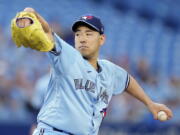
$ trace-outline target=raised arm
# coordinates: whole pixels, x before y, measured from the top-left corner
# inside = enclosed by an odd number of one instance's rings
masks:
[[[28,8],[26,8],[22,11],[34,13],[41,24],[44,31],[53,42],[53,38],[52,31],[49,25],[45,19],[35,11],[35,9],[27,7]],[[31,25],[31,23],[29,19],[27,18],[23,18],[25,19],[20,19],[17,21],[17,25],[20,27],[27,27],[27,26]]]
[[[133,96],[134,97],[139,100],[146,105],[152,114],[153,114],[155,120],[156,119],[157,121],[158,117],[158,112],[162,111],[166,112],[167,116],[168,114],[168,119],[169,119],[173,116],[172,112],[168,107],[163,104],[159,104],[152,101],[149,96],[148,96],[137,82],[132,76],[130,76],[130,80],[128,88],[127,87],[126,92]]]

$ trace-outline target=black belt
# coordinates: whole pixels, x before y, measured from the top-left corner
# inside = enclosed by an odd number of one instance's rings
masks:
[[[70,135],[75,135],[73,134],[63,130],[59,129],[53,127],[53,130],[56,131],[64,133]]]

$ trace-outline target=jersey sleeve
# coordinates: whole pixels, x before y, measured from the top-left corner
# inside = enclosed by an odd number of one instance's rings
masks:
[[[128,87],[129,83],[130,77],[127,71],[120,67],[116,65],[114,67],[114,88],[113,95],[116,95],[121,93]]]
[[[49,52],[48,53],[49,59],[50,57],[50,62],[53,68],[56,72],[64,73],[68,72],[71,67],[72,69],[73,64],[79,59],[81,59],[82,56],[80,54],[77,50],[67,43],[56,34],[54,34],[55,46],[54,50],[53,50]]]

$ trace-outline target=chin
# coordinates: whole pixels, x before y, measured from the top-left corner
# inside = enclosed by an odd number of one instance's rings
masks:
[[[91,58],[91,55],[89,54],[86,53],[88,52],[80,51],[79,51],[84,59],[88,59],[87,60]]]

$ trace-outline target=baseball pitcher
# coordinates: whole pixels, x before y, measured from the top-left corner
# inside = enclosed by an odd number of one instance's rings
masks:
[[[15,43],[18,47],[22,46],[31,48],[42,52],[46,52],[48,53],[52,69],[50,80],[44,102],[37,119],[38,125],[33,135],[97,135],[102,120],[106,113],[106,109],[112,97],[112,96],[126,92],[139,100],[146,105],[149,110],[153,115],[154,119],[158,119],[158,112],[163,111],[168,115],[167,120],[172,117],[172,113],[170,109],[164,105],[153,102],[145,93],[135,79],[122,68],[114,64],[107,60],[102,60],[98,59],[100,47],[104,44],[105,40],[104,27],[101,21],[98,17],[91,15],[85,15],[76,20],[72,26],[72,29],[75,35],[75,48],[69,45],[54,33],[53,33],[48,24],[33,8],[25,8],[22,12],[18,13],[11,23],[12,33],[12,37]]]

